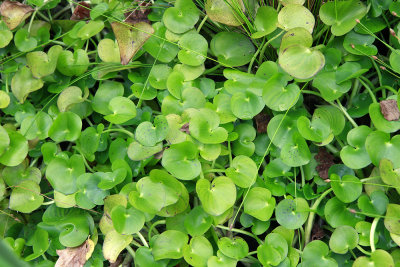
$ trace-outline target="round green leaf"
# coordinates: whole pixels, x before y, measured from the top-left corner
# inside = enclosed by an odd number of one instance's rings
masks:
[[[364,256],[357,258],[353,264],[353,267],[362,267],[366,266],[375,267],[388,267],[395,266],[395,264],[391,255],[387,252],[383,250],[380,249],[373,252],[372,252],[370,257]]]
[[[178,59],[184,64],[192,66],[197,66],[201,64],[205,61],[207,55],[208,45],[207,41],[201,34],[190,32],[183,35],[180,39],[178,44],[183,48],[178,54]]]
[[[300,88],[295,84],[291,84],[287,85],[283,84],[279,76],[269,79],[265,85],[262,93],[265,104],[271,109],[277,111],[283,111],[288,109],[296,103],[298,98],[300,94]]]
[[[264,104],[261,97],[248,90],[246,92],[240,92],[236,93],[231,97],[230,106],[232,112],[236,117],[240,119],[247,120],[251,119],[261,112],[264,107]]]
[[[338,199],[345,203],[349,203],[355,201],[361,195],[362,189],[362,182],[356,177],[352,175],[345,175],[341,177],[339,175],[335,174],[331,174],[330,176],[331,184],[333,190],[335,194]]]
[[[16,48],[22,52],[28,52],[34,49],[37,45],[37,41],[34,37],[30,37],[28,30],[24,28],[20,28],[15,34],[14,37],[14,41]]]
[[[10,130],[6,130],[8,134],[9,140],[9,145],[6,149],[4,153],[0,157],[0,163],[6,166],[16,166],[20,164],[26,157],[28,153],[28,143],[26,139],[23,135],[18,132]],[[0,135],[1,137],[4,148],[8,140],[5,136],[4,132]]]
[[[136,107],[134,103],[129,99],[125,97],[119,96],[115,96],[117,97],[112,98],[108,105],[109,110],[113,113],[103,117],[107,120],[112,123],[117,124],[121,124],[126,122],[136,117]]]
[[[224,142],[227,139],[228,135],[227,131],[223,128],[219,127],[220,121],[219,116],[213,110],[204,108],[205,109],[199,109],[201,110],[193,115],[190,120],[189,127],[190,134],[195,138],[201,142],[205,144],[216,144]]]
[[[200,236],[206,233],[211,226],[213,222],[213,218],[207,213],[203,210],[202,206],[196,206],[189,212],[185,218],[184,223],[185,228],[190,235],[193,236]]]
[[[219,62],[225,65],[232,67],[241,66],[249,63],[255,52],[254,46],[251,41],[241,34],[236,32],[220,32],[215,35],[211,41],[210,46],[212,53],[217,57]]]
[[[97,50],[98,54],[100,58],[103,62],[112,63],[119,63],[120,61],[120,53],[117,41],[112,40],[105,38],[107,39],[103,39],[98,43]]]
[[[359,237],[357,232],[353,227],[347,226],[341,226],[337,228],[336,228],[329,240],[329,246],[333,252],[340,254],[346,254],[349,250],[353,249],[358,245]]]
[[[301,198],[294,199],[285,199],[279,202],[276,208],[275,214],[277,220],[279,224],[289,229],[295,229],[299,228],[304,224],[308,217],[309,209],[308,203],[305,199]]]
[[[290,29],[298,27],[302,27],[306,29],[312,34],[315,22],[313,14],[305,7],[301,5],[295,4],[288,4],[279,11],[278,18],[278,22],[281,27],[286,31],[290,30]]]
[[[277,28],[278,18],[278,14],[276,10],[272,7],[268,6],[262,6],[258,8],[255,20],[254,19],[254,24],[257,31],[256,32],[252,34],[252,38],[260,38],[266,35],[271,33]]]
[[[118,205],[112,209],[111,214],[111,218],[113,222],[113,225],[116,231],[121,234],[127,234],[127,235],[136,233],[140,231],[144,225],[145,221],[145,216],[142,212],[133,208],[126,209],[124,206]]]
[[[52,125],[49,130],[49,134],[50,138],[56,142],[69,141],[74,141],[80,137],[82,126],[82,122],[79,116],[74,113],[68,111],[63,113],[58,114]]]
[[[226,176],[230,178],[236,185],[243,188],[247,188],[251,186],[255,181],[258,173],[258,169],[256,163],[250,158],[246,156],[240,155],[235,157],[232,162],[230,166],[226,171]]]
[[[199,179],[196,184],[196,191],[204,209],[208,213],[214,216],[218,216],[222,214],[234,205],[236,198],[236,188],[233,182],[228,177],[221,176],[214,179],[211,184],[207,179]]]
[[[236,1],[230,0],[207,0],[205,4],[205,9],[207,14],[212,21],[232,26],[238,26],[242,24],[242,20],[237,14],[235,8],[240,10],[241,13],[244,9],[243,0],[237,0]]]
[[[78,76],[86,72],[87,69],[89,65],[89,59],[87,54],[84,50],[80,49],[76,49],[73,54],[71,51],[65,50],[60,53],[59,56],[57,64],[57,70],[63,74],[67,76]]]
[[[194,27],[199,18],[199,11],[194,3],[190,0],[179,0],[175,2],[175,6],[169,8],[165,10],[162,20],[165,26],[171,31],[175,33],[182,33],[186,32]]]
[[[349,167],[353,169],[359,169],[363,168],[367,166],[372,162],[366,150],[365,146],[365,142],[367,137],[372,131],[368,126],[363,125],[353,129],[348,132],[347,137],[347,141],[349,145],[345,146],[340,152],[340,156],[344,164]]]
[[[166,118],[162,115],[160,115],[155,117],[153,125],[152,123],[147,121],[145,122],[140,123],[136,129],[135,136],[136,140],[145,146],[154,146],[155,144],[164,140],[168,133],[168,122]]]
[[[21,182],[18,186],[13,189],[10,197],[9,204],[9,208],[23,213],[30,213],[35,210],[39,208],[42,204],[44,200],[43,196],[40,195],[40,189],[39,185],[35,182],[30,180],[26,180]]]
[[[254,187],[250,189],[250,190],[244,202],[244,212],[254,217],[259,220],[264,221],[268,221],[271,217],[275,208],[276,202],[275,198],[271,194],[270,190],[260,187]]]
[[[167,230],[159,235],[154,242],[152,253],[155,260],[166,259],[178,259],[183,257],[183,248],[188,242],[188,236],[180,231],[172,230]]]
[[[24,103],[24,102],[30,93],[38,90],[43,87],[43,80],[34,78],[30,70],[25,66],[24,66],[14,75],[11,81],[11,88],[14,95],[18,100],[19,102]]]
[[[368,153],[372,162],[376,166],[378,166],[381,160],[384,158],[391,160],[394,164],[394,168],[400,168],[400,162],[396,159],[400,158],[400,136],[398,135],[394,136],[391,140],[389,134],[379,131],[375,131],[370,133],[366,139],[365,146]]]
[[[319,240],[315,240],[307,244],[303,251],[302,257],[303,263],[302,261],[301,267],[312,266],[317,265],[315,266],[337,267],[338,267],[338,263],[332,258],[328,257],[329,251],[329,249],[327,245],[323,242]]]
[[[183,256],[186,262],[194,266],[207,266],[207,261],[213,254],[213,249],[211,244],[208,240],[208,239],[203,236],[200,235],[192,238],[189,244],[184,246],[183,249]]]
[[[284,163],[289,166],[294,167],[305,165],[309,162],[311,158],[311,154],[308,147],[307,143],[301,135],[297,133],[293,134],[292,140],[287,143],[283,145],[280,156],[283,162]]]
[[[245,240],[239,237],[236,237],[232,239],[227,237],[224,237],[218,240],[218,247],[221,252],[225,255],[234,259],[239,260],[247,256],[249,249],[248,245]]]
[[[324,211],[326,220],[331,226],[335,228],[344,225],[348,225],[355,228],[356,223],[363,220],[364,216],[350,211],[353,209],[354,211],[355,206],[346,206],[346,204],[340,201],[337,197],[332,197],[334,198],[329,199],[325,207]]]

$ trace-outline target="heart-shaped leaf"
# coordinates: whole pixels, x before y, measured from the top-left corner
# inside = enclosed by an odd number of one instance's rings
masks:
[[[358,245],[359,237],[357,232],[353,227],[347,226],[341,226],[337,228],[336,228],[331,237],[329,241],[329,246],[333,252],[340,254],[346,254],[349,250],[353,249]]]
[[[387,230],[391,233],[393,233],[399,235],[400,233],[400,220],[399,222],[400,216],[400,205],[391,203],[387,205],[387,209],[386,214],[384,220],[384,224]]]
[[[366,139],[365,146],[368,153],[372,162],[376,166],[378,166],[381,160],[385,158],[390,160],[394,163],[394,168],[400,168],[400,162],[397,160],[400,156],[400,136],[397,135],[390,139],[390,135],[381,131],[375,131],[370,133]]]
[[[62,51],[62,47],[58,45],[54,45],[49,49],[47,54],[41,51],[37,51],[26,54],[27,63],[32,73],[35,78],[41,78],[48,75],[52,74],[56,68],[59,55]]]
[[[9,146],[5,150],[0,157],[0,163],[6,166],[16,166],[23,162],[26,157],[28,153],[28,143],[26,139],[23,135],[18,132],[6,129],[8,136],[8,138],[5,137],[5,133],[3,131],[1,140],[4,148],[7,144],[9,139]]]
[[[169,149],[165,150],[163,156],[162,160],[162,164],[166,170],[179,179],[186,180],[191,180],[195,178],[200,174],[201,170],[201,165],[198,159],[198,150],[195,144],[189,141],[171,145]]]
[[[385,193],[381,191],[375,191],[370,194],[370,196],[364,194],[359,197],[358,200],[358,206],[364,213],[371,214],[371,216],[376,214],[381,215],[385,213],[389,200]]]
[[[349,52],[356,55],[376,55],[378,51],[379,50],[375,47],[377,46],[372,45],[375,40],[373,36],[355,33],[354,31],[350,31],[346,36],[343,43],[343,47]]]
[[[283,145],[280,156],[283,162],[287,165],[292,167],[301,166],[306,164],[310,161],[311,157],[311,153],[310,152],[307,144],[303,137],[300,134],[297,133],[293,134],[292,139],[284,145]]]
[[[108,81],[103,83],[98,87],[98,88],[94,97],[92,101],[92,104],[93,110],[101,114],[106,115],[112,114],[112,113],[108,106],[112,99],[118,96],[123,96],[124,92],[124,88],[122,84],[112,81]]]
[[[113,113],[103,117],[107,120],[112,123],[117,124],[121,124],[126,122],[134,118],[135,118],[137,113],[135,104],[128,98],[120,96],[115,96],[117,97],[112,98],[108,105],[108,109]]]
[[[270,190],[260,187],[254,187],[250,189],[250,190],[244,202],[244,209],[245,213],[249,214],[257,219],[262,221],[266,221],[270,219],[272,215],[275,208],[276,201],[274,197],[272,197]]]
[[[346,206],[346,204],[340,201],[337,197],[332,197],[334,198],[329,199],[325,207],[324,211],[327,222],[334,228],[344,225],[348,225],[355,228],[356,223],[363,220],[365,216],[349,211],[352,209],[356,208],[354,205]]]
[[[275,266],[282,262],[287,256],[288,250],[288,246],[287,242],[283,236],[277,233],[272,233],[267,235],[265,239],[265,243],[257,247],[257,254],[258,258],[263,265],[266,266],[270,265]]]
[[[89,64],[89,59],[87,54],[85,50],[80,49],[76,49],[73,54],[71,51],[65,50],[60,53],[59,56],[57,63],[57,70],[63,74],[67,76],[78,76],[84,73],[85,73],[88,68]]]
[[[74,155],[69,158],[55,157],[49,164],[46,170],[46,177],[54,189],[64,194],[71,194],[77,192],[76,182],[79,176],[85,172],[85,168],[84,163],[80,155]]]
[[[209,240],[203,236],[196,236],[191,239],[189,244],[188,244],[183,247],[183,256],[186,262],[194,266],[207,266],[207,261],[213,254],[213,249],[211,244]]]
[[[242,19],[238,16],[235,9],[239,9],[241,13],[244,9],[244,5],[242,0],[207,0],[205,4],[205,9],[207,14],[211,20],[217,22],[231,26],[238,26],[243,23]]]
[[[215,35],[211,41],[210,46],[212,53],[217,57],[219,62],[225,65],[232,67],[241,66],[246,64],[250,62],[255,50],[254,46],[249,39],[245,36],[237,32],[220,32]]]
[[[144,225],[145,221],[145,216],[142,212],[133,208],[126,209],[124,206],[118,205],[112,209],[111,213],[111,217],[113,222],[113,225],[117,232],[121,234],[125,234],[129,235],[140,231]]]
[[[267,6],[262,6],[258,8],[255,20],[254,19],[254,24],[257,31],[258,32],[256,32],[252,34],[252,38],[260,38],[271,33],[277,28],[278,18],[278,13],[273,7]]]
[[[63,113],[58,114],[52,125],[49,130],[49,134],[50,138],[56,142],[69,141],[74,141],[78,139],[81,133],[82,126],[82,122],[79,116],[72,112],[67,111]]]
[[[246,156],[240,155],[235,157],[229,167],[226,171],[226,176],[230,178],[236,185],[243,188],[247,188],[251,186],[255,181],[258,173],[258,169],[256,163],[250,158]]]
[[[38,90],[43,87],[43,82],[41,79],[37,79],[33,77],[32,73],[28,67],[24,66],[15,74],[11,81],[11,88],[14,95],[18,100],[19,102],[24,103],[24,102],[30,93]]]
[[[218,247],[221,252],[225,255],[234,259],[239,260],[247,256],[249,249],[248,245],[245,241],[245,240],[239,237],[236,237],[232,239],[227,237],[224,237],[218,240]]]
[[[202,206],[196,206],[189,212],[184,221],[184,226],[188,233],[192,236],[200,236],[207,232],[208,230],[211,226],[213,222],[213,218],[207,213],[203,210]]]
[[[298,27],[302,27],[306,29],[312,34],[315,22],[313,14],[305,7],[301,5],[295,4],[288,4],[281,9],[278,15],[278,23],[283,29],[287,31],[294,28]]]
[[[282,83],[281,76],[283,76],[279,74],[268,80],[264,87],[262,95],[263,95],[263,99],[266,105],[271,109],[277,111],[283,111],[288,109],[297,102],[297,100],[300,94],[300,88],[295,84],[290,84],[286,86],[286,83]]]
[[[220,121],[219,117],[216,112],[210,109],[204,108],[199,111],[192,116],[190,120],[189,127],[190,134],[195,138],[201,142],[205,144],[216,144],[224,142],[227,139],[228,135],[227,131],[223,128],[219,127]]]
[[[166,230],[155,239],[152,251],[155,260],[168,259],[178,259],[183,257],[183,248],[188,242],[188,236],[182,232],[174,230]]]
[[[194,3],[190,0],[177,0],[174,7],[171,7],[165,10],[162,20],[164,24],[170,31],[178,34],[186,32],[194,27],[199,18],[199,11]]]
[[[115,41],[111,39],[106,38],[101,40],[98,44],[97,49],[98,54],[100,58],[103,62],[112,63],[119,63],[120,61],[120,52],[117,41]]]
[[[322,72],[317,75],[313,80],[312,85],[319,90],[323,98],[327,101],[332,101],[337,99],[341,96],[349,91],[351,87],[352,82],[348,80],[339,84],[336,81],[336,79],[335,72],[331,71],[327,72]]]
[[[25,180],[18,184],[12,191],[10,197],[9,208],[23,213],[30,213],[35,210],[39,208],[42,204],[44,200],[43,196],[41,196],[40,188],[38,184],[31,180]]]
[[[163,150],[163,146],[161,142],[153,146],[149,147],[141,145],[139,142],[133,141],[135,142],[130,143],[127,153],[129,158],[132,160],[136,161],[140,161],[145,159]]]
[[[68,110],[72,105],[83,102],[85,100],[82,96],[82,91],[79,87],[75,86],[72,86],[65,88],[60,94],[57,100],[57,105],[60,111],[60,112],[64,112]]]
[[[167,119],[162,115],[160,115],[155,117],[153,125],[152,123],[147,121],[145,122],[140,123],[136,129],[135,136],[136,140],[145,146],[154,146],[155,144],[164,140],[167,135],[168,131],[168,123]]]
[[[378,267],[387,267],[394,266],[395,264],[391,255],[387,252],[383,250],[380,249],[373,252],[372,252],[370,257],[362,256],[357,258],[353,264],[354,267],[361,267],[365,266]]]
[[[10,30],[6,29],[0,29],[0,48],[4,48],[5,47],[10,43],[13,38],[13,34]]]
[[[276,208],[275,214],[279,224],[289,229],[295,229],[299,228],[304,224],[308,217],[309,211],[309,207],[308,203],[305,199],[301,198],[294,199],[285,199],[279,202]]]
[[[332,2],[328,2],[322,5],[320,9],[319,14],[321,21],[327,25],[331,25],[331,30],[332,34],[336,36],[340,36],[345,34],[351,31],[357,24],[356,20],[359,20],[365,16],[368,11],[366,6],[362,2],[358,0],[348,0],[336,3]]]
[[[148,23],[144,22],[139,22],[135,24],[114,22],[111,25],[116,38],[118,43],[121,60],[121,64],[125,65],[129,63],[132,58],[150,37],[154,33],[154,29]]]
[[[6,167],[3,169],[1,174],[4,181],[8,186],[12,186],[17,185],[22,182],[28,180],[33,181],[38,184],[40,183],[41,179],[41,173],[39,169],[35,167],[30,167],[27,165],[27,161],[25,161],[20,164],[16,166],[12,167]]]
[[[330,174],[331,185],[335,194],[338,199],[345,203],[350,203],[356,200],[361,195],[362,189],[362,184],[358,178],[352,175],[345,175],[341,177],[339,175],[335,174]]]
[[[104,27],[104,22],[101,20],[91,20],[86,24],[84,25],[77,31],[76,36],[82,40],[86,40],[93,36],[94,36],[100,32]]]
[[[214,179],[211,184],[207,179],[199,179],[196,184],[196,191],[204,209],[208,213],[214,216],[218,216],[222,214],[234,205],[236,198],[236,188],[233,182],[228,177],[221,176]]]
[[[353,129],[348,132],[347,137],[347,141],[349,145],[345,146],[340,152],[340,156],[344,164],[349,167],[355,169],[360,169],[365,167],[371,163],[371,160],[366,150],[365,146],[365,142],[367,137],[372,131],[368,126],[363,125]]]
[[[319,265],[329,267],[338,267],[338,263],[332,258],[328,257],[329,251],[329,249],[327,245],[323,242],[319,240],[315,240],[306,245],[306,246],[303,251],[302,257],[303,261],[299,266],[304,267],[308,266]]]

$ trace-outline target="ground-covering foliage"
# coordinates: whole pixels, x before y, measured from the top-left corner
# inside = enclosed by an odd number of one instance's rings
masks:
[[[318,0],[175,0],[94,0],[83,2],[52,0],[27,0],[22,2],[4,1],[0,3],[0,123],[0,266],[213,266],[333,267],[337,266],[372,267],[400,266],[400,123],[398,81],[400,70],[400,3],[392,0],[337,0],[324,3]]]

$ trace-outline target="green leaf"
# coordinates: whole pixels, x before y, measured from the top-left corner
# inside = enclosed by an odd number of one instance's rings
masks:
[[[211,20],[217,22],[228,25],[233,26],[238,26],[242,24],[242,20],[237,14],[235,8],[242,10],[244,10],[243,0],[234,1],[230,0],[207,0],[205,4],[205,9],[207,14]]]
[[[73,54],[71,51],[65,50],[60,53],[59,56],[57,63],[57,70],[63,74],[67,76],[79,76],[86,72],[88,68],[89,64],[89,59],[87,54],[85,50],[80,49],[76,49]]]
[[[369,114],[372,122],[377,129],[378,130],[386,133],[390,133],[398,131],[400,128],[400,121],[389,121],[385,119],[381,111],[380,104],[378,103],[371,103],[369,107]]]
[[[101,20],[90,20],[89,22],[82,27],[77,31],[76,36],[82,40],[86,40],[102,31],[104,27],[104,22]]]
[[[356,0],[349,0],[343,1],[337,3],[333,2],[328,2],[322,5],[320,9],[319,14],[321,21],[325,24],[331,26],[331,31],[333,35],[337,36],[341,36],[351,31],[357,24],[356,20],[359,20],[365,16],[368,11],[366,6],[360,1]]]
[[[279,202],[279,204],[277,205],[275,213],[278,223],[288,229],[295,229],[299,228],[304,224],[308,217],[309,211],[309,207],[308,203],[305,199],[301,198],[297,198],[295,199],[285,199]]]
[[[108,105],[108,109],[113,113],[104,117],[106,120],[112,123],[117,124],[121,124],[126,122],[134,118],[135,118],[137,113],[135,104],[128,98],[120,96],[115,96],[117,97],[112,98]]]
[[[343,47],[349,52],[356,55],[368,55],[372,56],[377,54],[378,50],[372,43],[376,40],[373,36],[355,33],[354,31],[350,31],[346,36],[343,43]]]
[[[208,239],[203,236],[199,236],[193,237],[190,241],[190,243],[184,246],[183,249],[183,256],[186,262],[194,266],[207,266],[207,261],[212,255],[213,257],[213,248],[211,244],[208,240]]]
[[[171,7],[165,10],[162,20],[167,29],[177,34],[186,32],[194,27],[199,18],[199,11],[194,3],[190,0],[177,0],[174,7]]]
[[[319,90],[324,100],[328,101],[332,101],[337,99],[350,90],[352,84],[350,80],[345,81],[339,84],[336,81],[335,71],[330,71],[328,72],[322,72],[317,75],[313,80],[312,85]]]
[[[329,249],[327,245],[323,242],[319,240],[315,240],[307,244],[303,251],[302,257],[303,261],[299,266],[303,267],[317,265],[329,267],[338,267],[338,263],[332,258],[328,257],[329,253]]]
[[[37,40],[33,37],[30,37],[30,35],[27,29],[23,28],[21,28],[15,33],[14,37],[14,41],[16,48],[22,52],[27,52],[31,51],[36,48],[37,44],[38,44]]]
[[[247,256],[249,249],[248,245],[245,240],[239,237],[231,238],[233,239],[226,237],[221,237],[223,238],[219,239],[217,244],[220,251],[225,255],[229,257],[234,259],[239,260]]]
[[[227,139],[228,135],[227,131],[224,128],[220,127],[219,128],[220,120],[217,113],[209,109],[205,108],[201,110],[193,115],[190,120],[189,127],[190,134],[195,138],[201,142],[205,144],[216,144],[224,142]]]
[[[381,215],[385,213],[389,200],[385,193],[381,191],[375,191],[370,194],[370,196],[364,194],[362,195],[358,198],[358,207],[365,213],[370,214],[372,214],[368,216],[372,216],[376,214]]]
[[[271,217],[275,208],[276,202],[275,198],[271,194],[270,190],[260,187],[254,187],[250,189],[250,190],[244,202],[244,212],[254,217],[259,220],[264,221],[268,221]]]
[[[99,86],[96,92],[92,101],[92,104],[93,110],[103,115],[107,115],[112,114],[112,112],[109,108],[109,105],[112,99],[118,96],[123,96],[124,92],[124,88],[122,84],[112,81],[106,81]]]
[[[33,181],[38,184],[40,183],[42,174],[41,175],[41,171],[38,168],[34,167],[29,167],[27,163],[27,161],[23,161],[22,163],[16,166],[12,167],[6,167],[3,169],[1,174],[4,181],[8,186],[15,186],[19,184],[24,181],[28,180]]]
[[[188,141],[177,144],[171,145],[170,148],[165,151],[163,155],[162,162],[163,167],[173,175],[179,179],[186,180],[191,180],[195,178],[200,175],[201,169],[201,165],[198,159],[198,150],[194,143]]]
[[[82,122],[79,116],[72,112],[67,111],[63,113],[58,114],[52,125],[49,130],[49,134],[50,138],[56,142],[69,141],[74,141],[78,139],[81,133],[82,126]]]
[[[208,45],[207,41],[201,34],[190,32],[183,35],[179,40],[179,45],[182,49],[178,54],[178,59],[184,64],[192,66],[197,66],[201,64],[205,61],[207,55]]]
[[[284,237],[277,233],[271,233],[266,236],[264,244],[258,246],[257,250],[257,254],[258,258],[263,265],[264,266],[275,266],[282,262],[286,258],[288,251],[288,245]]]
[[[112,230],[105,235],[105,237],[103,245],[103,252],[104,258],[112,263],[116,262],[117,259],[120,253],[131,243],[133,239],[133,235],[124,235],[120,234],[114,230]]]
[[[331,174],[330,176],[331,184],[333,190],[335,194],[338,199],[345,203],[350,203],[356,200],[361,195],[362,189],[362,182],[356,177],[352,175],[343,175],[341,178],[339,175],[335,174]]]
[[[271,109],[277,111],[284,111],[288,109],[296,103],[298,98],[300,94],[300,88],[295,84],[290,84],[286,86],[286,83],[282,83],[281,79],[282,75],[279,74],[268,80],[264,87],[262,95],[263,95],[263,99],[266,105]]]
[[[75,104],[83,102],[86,99],[82,97],[82,91],[79,87],[75,86],[72,86],[65,88],[60,94],[57,100],[57,105],[60,111],[60,112],[64,112],[68,110]]]
[[[272,33],[277,27],[278,19],[278,14],[276,10],[272,7],[268,6],[262,6],[258,8],[255,20],[254,21],[254,25],[257,31],[250,36],[253,38],[259,38],[263,37],[268,34]]]
[[[286,31],[298,27],[303,27],[311,33],[313,32],[315,21],[313,14],[305,7],[301,5],[295,4],[288,4],[281,9],[278,15],[278,22],[280,26]]]
[[[183,257],[183,248],[188,242],[188,236],[180,231],[172,230],[166,230],[155,239],[152,251],[155,260],[168,259],[178,259]]]
[[[120,61],[120,52],[117,41],[115,39],[115,41],[111,39],[107,38],[103,39],[98,43],[97,50],[99,57],[103,62],[112,63],[119,63]]]
[[[331,226],[335,228],[343,225],[347,225],[355,228],[356,223],[363,220],[364,216],[350,211],[353,209],[354,211],[355,206],[351,205],[352,206],[346,206],[346,204],[340,201],[337,197],[334,197],[329,199],[325,207],[324,211],[326,220]]]
[[[30,70],[25,66],[24,66],[15,74],[11,81],[11,89],[14,95],[19,101],[19,102],[24,103],[24,102],[30,93],[38,90],[43,87],[43,81],[40,79],[36,79],[32,74]]]
[[[254,46],[249,39],[245,38],[247,37],[237,32],[219,32],[212,39],[210,44],[210,48],[213,53],[218,59],[219,62],[223,64],[231,67],[235,67],[244,65],[250,62],[252,57],[255,52]]]
[[[213,218],[207,213],[203,210],[202,206],[196,206],[189,212],[185,218],[184,223],[185,228],[190,235],[193,236],[200,236],[206,233],[211,226],[213,222]]]
[[[56,68],[59,55],[63,50],[61,46],[55,45],[49,49],[47,54],[41,51],[37,51],[26,54],[27,63],[32,73],[35,78],[41,78],[48,75],[53,74]]]
[[[234,205],[236,198],[236,188],[233,182],[229,178],[221,176],[214,179],[212,183],[205,179],[199,179],[196,184],[196,191],[204,209],[208,213],[214,216],[218,216],[222,214]]]
[[[347,226],[341,226],[337,228],[336,228],[332,234],[329,241],[329,246],[333,252],[340,254],[346,254],[349,250],[353,249],[358,245],[359,237],[357,232],[353,227]]]
[[[283,162],[284,163],[289,166],[294,167],[300,166],[308,164],[311,158],[311,154],[308,147],[307,143],[301,135],[297,133],[295,133],[290,141],[284,145],[283,145],[280,156]]]
[[[361,267],[365,266],[378,267],[386,267],[395,266],[395,264],[391,255],[387,252],[383,250],[380,249],[373,252],[372,252],[370,257],[364,256],[362,256],[356,259],[356,260],[353,264],[354,267]]]
[[[348,145],[344,147],[340,152],[340,156],[344,164],[349,167],[353,169],[359,169],[363,168],[367,166],[372,162],[368,154],[365,146],[365,142],[367,137],[372,131],[368,126],[363,125],[353,129],[349,131],[347,135],[347,139]]]
[[[140,161],[145,159],[163,150],[163,146],[161,142],[153,146],[149,147],[144,146],[139,143],[135,141],[131,143],[130,142],[127,153],[129,158],[132,160],[136,161]]]
[[[400,205],[391,203],[387,205],[387,210],[384,219],[384,224],[387,230],[391,233],[393,233],[399,235],[400,233]]]
[[[261,112],[265,105],[264,104],[261,97],[257,95],[249,90],[248,91],[235,93],[231,98],[230,104],[230,108],[232,112],[236,117],[240,119],[247,120],[251,119]]]
[[[128,235],[136,233],[140,231],[144,225],[145,221],[145,216],[142,212],[133,208],[126,209],[124,206],[118,205],[112,209],[111,214],[111,218],[113,222],[113,226],[118,233]]]
[[[5,47],[10,43],[13,38],[13,34],[10,30],[6,29],[2,30],[0,30],[0,48],[4,48]]]
[[[251,186],[255,181],[258,173],[258,169],[256,163],[250,158],[246,156],[241,155],[234,158],[230,166],[226,171],[226,176],[230,178],[236,185],[243,188],[247,188]]]
[[[73,155],[70,159],[66,158],[56,157],[52,159],[48,166],[46,170],[46,177],[54,189],[64,194],[71,194],[77,192],[76,182],[79,176],[85,172],[85,168],[83,160],[80,155]]]
[[[28,143],[26,139],[23,135],[18,132],[10,130],[6,130],[8,134],[9,140],[9,145],[6,149],[4,153],[0,157],[0,163],[6,166],[16,166],[20,164],[26,157],[28,153]],[[7,144],[8,139],[5,137],[5,133],[2,133],[3,147]]]
[[[394,168],[400,168],[400,162],[397,160],[400,156],[400,136],[397,135],[390,139],[390,135],[381,131],[375,131],[370,133],[366,139],[365,146],[368,153],[372,162],[376,166],[378,166],[381,160],[385,158],[391,160],[394,164]]]
[[[157,143],[163,141],[166,137],[168,133],[168,121],[163,115],[155,116],[154,123],[147,121],[140,123],[136,129],[135,136],[136,140],[140,143],[145,146],[153,146]]]
[[[42,204],[44,200],[43,196],[41,196],[40,187],[36,182],[29,180],[25,180],[18,184],[18,186],[13,189],[10,198],[9,207],[10,209],[24,213],[30,213],[35,210],[39,208]]]

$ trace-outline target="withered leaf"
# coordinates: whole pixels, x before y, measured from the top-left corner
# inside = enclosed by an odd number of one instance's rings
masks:
[[[380,102],[380,106],[381,112],[386,120],[391,121],[395,121],[399,120],[400,114],[399,107],[398,109],[397,101],[392,99],[388,99],[390,100],[384,100]]]
[[[151,25],[145,22],[141,22],[133,24],[128,23],[112,22],[111,25],[119,46],[121,60],[121,64],[125,65],[129,63],[132,58],[150,37],[154,32],[154,30]]]
[[[328,173],[329,169],[333,164],[334,166],[334,157],[330,154],[323,148],[320,148],[317,155],[314,157],[318,163],[317,167],[316,165],[316,170],[317,170],[320,177],[324,179],[328,179],[329,177]]]
[[[74,10],[74,11],[70,19],[73,20],[83,20],[89,18],[90,18],[90,4],[89,4],[85,2],[79,2]]]
[[[150,1],[148,2],[140,0],[133,1],[138,3],[137,6],[128,12],[125,13],[125,22],[131,23],[134,24],[140,22],[145,22],[149,23],[150,22],[147,17],[151,10],[149,7],[151,6],[151,2]]]
[[[91,256],[92,253],[95,245],[92,240],[88,239],[81,245],[77,247],[62,249],[64,250],[57,250],[57,255],[58,253],[59,257],[55,265],[55,267],[82,267]]]
[[[181,131],[187,134],[190,134],[189,127],[189,123],[185,123],[180,129],[180,131]]]
[[[270,120],[269,116],[265,113],[262,112],[258,114],[254,117],[256,124],[258,134],[259,133],[263,133],[267,132],[267,127]]]
[[[31,15],[34,10],[33,9],[33,8],[27,5],[14,1],[4,1],[0,6],[0,14],[4,17],[2,18],[10,30],[12,30],[16,28],[19,24]]]

